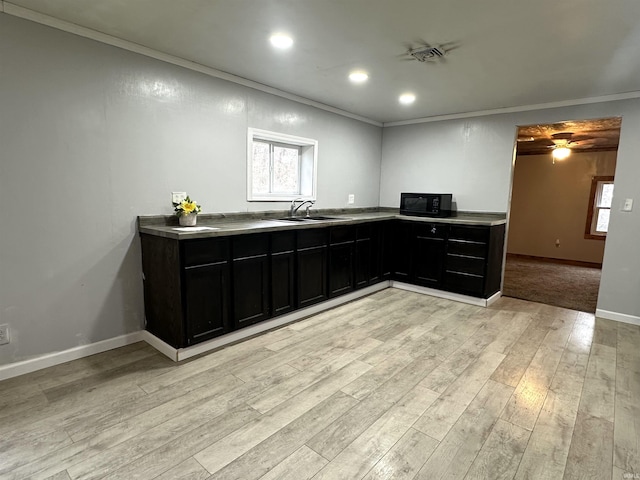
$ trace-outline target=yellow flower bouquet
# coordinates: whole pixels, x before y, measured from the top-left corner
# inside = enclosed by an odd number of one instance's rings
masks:
[[[197,204],[197,202],[193,200],[192,201],[188,195],[182,202],[178,203],[173,203],[174,209],[178,217],[183,215],[196,214],[201,212],[201,206]]]
[[[192,201],[188,195],[184,200],[179,203],[173,203],[175,214],[178,216],[180,225],[187,226],[194,226],[196,223],[196,218],[197,214],[201,212],[201,206],[196,203],[193,199]]]

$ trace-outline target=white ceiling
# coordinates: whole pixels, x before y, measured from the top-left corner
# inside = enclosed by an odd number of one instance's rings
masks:
[[[634,0],[190,0],[13,0],[7,2],[129,41],[381,122],[390,122],[450,114],[561,101],[640,91],[640,1]],[[444,62],[426,63],[406,59],[407,44],[419,45],[420,40],[436,45],[452,42],[460,47],[448,53]],[[267,41],[273,31],[286,31],[296,39],[289,51],[275,51]],[[365,85],[352,85],[346,77],[353,68],[365,69],[371,76]],[[404,91],[413,91],[418,98],[412,106],[400,106],[396,98]]]

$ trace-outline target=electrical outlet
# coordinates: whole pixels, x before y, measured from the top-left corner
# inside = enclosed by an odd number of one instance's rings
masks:
[[[186,192],[172,192],[172,203],[180,203],[185,199],[187,195]]]
[[[355,202],[355,195],[353,194],[349,194],[348,197],[348,204],[354,204]]]
[[[5,324],[6,325],[0,325],[0,345],[6,344],[10,343],[9,330],[9,325]]]
[[[626,199],[625,200],[622,209],[622,211],[628,212],[632,211],[633,205],[633,199],[629,198],[628,198]]]

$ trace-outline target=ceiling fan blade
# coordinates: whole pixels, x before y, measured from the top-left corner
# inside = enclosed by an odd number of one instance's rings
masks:
[[[576,142],[582,141],[586,141],[591,140],[596,138],[596,137],[589,135],[585,135],[575,135],[571,137],[571,141]]]
[[[551,135],[552,139],[552,140],[563,141],[568,141],[572,140],[573,136],[573,132],[558,132]]]

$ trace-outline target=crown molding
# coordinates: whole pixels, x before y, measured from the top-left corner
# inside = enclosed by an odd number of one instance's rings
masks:
[[[434,122],[477,117],[540,110],[599,103],[631,99],[640,98],[640,91],[630,92],[578,99],[529,105],[520,106],[461,113],[434,116],[402,121],[387,122],[383,123],[383,127],[390,127]]]
[[[7,14],[41,24],[132,52],[224,80],[313,107],[332,113],[376,126],[383,127],[382,123],[368,118],[293,94],[253,81],[194,62],[155,50],[148,47],[68,22],[4,1],[0,3],[1,11]]]

